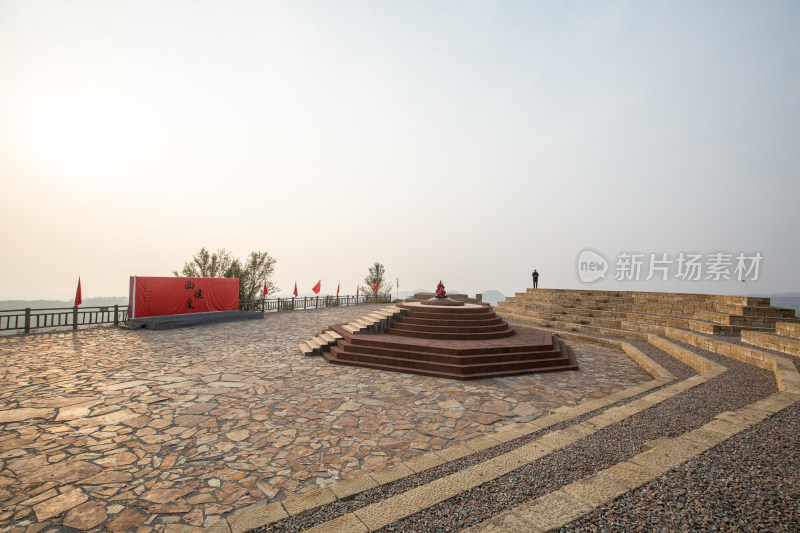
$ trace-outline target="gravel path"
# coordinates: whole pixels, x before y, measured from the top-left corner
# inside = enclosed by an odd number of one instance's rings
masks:
[[[536,498],[639,453],[644,443],[662,437],[676,437],[709,421],[720,412],[740,408],[777,390],[773,374],[710,352],[683,345],[692,351],[729,368],[728,372],[703,384],[604,429],[576,443],[501,477],[384,528],[385,532],[456,531],[481,522],[505,510]],[[420,485],[510,450],[535,439],[547,432],[576,423],[595,414],[591,413],[574,420],[444,465],[394,483],[365,492],[346,502],[337,502],[275,523],[258,531],[299,531]],[[634,341],[635,346],[680,379],[695,375],[695,371],[647,343]],[[762,460],[756,455],[755,469]]]
[[[800,531],[800,404],[796,403],[771,417],[733,437],[662,476],[561,528],[561,532],[584,531],[626,531],[640,529],[660,531]]]
[[[380,531],[391,532],[434,531],[457,531],[481,522],[506,510],[551,492],[580,479],[640,453],[643,444],[660,437],[676,437],[708,422],[718,413],[739,408],[777,391],[773,374],[769,372],[693,347],[693,351],[728,368],[727,372],[709,381],[593,434],[577,442],[503,476],[388,526]]]
[[[637,348],[665,369],[675,375],[677,379],[682,380],[689,378],[697,373],[694,369],[670,356],[661,350],[646,342],[642,341],[625,341]]]

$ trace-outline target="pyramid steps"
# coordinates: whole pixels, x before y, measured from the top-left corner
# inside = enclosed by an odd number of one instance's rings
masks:
[[[556,336],[551,336],[551,345],[508,345],[488,348],[484,347],[460,348],[454,346],[430,345],[419,343],[404,343],[397,340],[397,335],[351,335],[341,329],[345,336],[322,355],[326,360],[333,363],[456,379],[479,379],[504,375],[513,375],[535,372],[547,372],[578,369],[572,350]],[[423,338],[418,336],[414,340]]]
[[[550,358],[532,357],[521,360],[511,360],[498,356],[499,361],[495,362],[466,363],[462,361],[455,363],[449,363],[406,357],[400,354],[389,357],[378,355],[362,354],[350,352],[345,352],[334,346],[325,356],[328,361],[340,364],[407,373],[412,373],[429,376],[453,379],[482,379],[494,377],[499,375],[506,376],[528,374],[533,371],[540,372],[550,372],[577,369],[576,365],[567,361],[560,355]]]
[[[499,317],[487,306],[471,305],[449,307],[407,303],[398,305],[407,310],[406,315],[396,320],[390,328],[386,329],[386,334],[429,339],[456,340],[484,340],[505,338],[513,336],[514,332],[503,319]]]
[[[577,370],[577,364],[572,350],[560,339],[545,332],[519,334],[487,306],[470,305],[446,307],[430,306],[417,303],[398,304],[399,311],[389,325],[378,330],[363,328],[357,330],[358,321],[329,328],[341,336],[333,346],[321,352],[327,361],[333,363],[456,379],[478,379],[527,373]]]

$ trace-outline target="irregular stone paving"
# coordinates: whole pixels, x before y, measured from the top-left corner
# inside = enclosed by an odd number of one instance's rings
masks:
[[[259,501],[285,498],[287,494],[325,486],[360,470],[372,471],[492,430],[499,423],[530,420],[562,405],[570,406],[651,380],[619,349],[572,342],[581,370],[466,382],[329,364],[319,357],[304,357],[297,352],[297,344],[331,324],[349,321],[383,306],[362,306],[268,315],[262,320],[167,331],[100,329],[0,339],[0,528],[30,532],[68,528],[102,531],[180,531],[214,523],[219,516]]]

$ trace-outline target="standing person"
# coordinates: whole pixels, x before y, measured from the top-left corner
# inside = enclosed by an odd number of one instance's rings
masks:
[[[535,268],[532,274],[533,282],[533,287],[534,289],[538,288],[538,282],[539,274]]]

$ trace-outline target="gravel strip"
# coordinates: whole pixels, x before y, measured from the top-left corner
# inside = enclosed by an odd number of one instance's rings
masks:
[[[625,341],[634,346],[668,371],[675,375],[677,379],[682,380],[689,378],[698,373],[692,368],[645,341]]]
[[[298,532],[395,495],[402,493],[473,465],[510,451],[537,439],[546,433],[572,426],[596,415],[598,411],[594,411],[480,452],[430,469],[415,475],[360,493],[345,501],[339,501],[304,512],[255,530],[259,533],[278,532]],[[643,343],[648,356],[675,374],[688,377],[695,374],[694,370],[647,343]],[[615,406],[623,405],[659,390],[660,386],[635,396],[614,403]]]
[[[737,409],[776,391],[775,379],[772,373],[693,347],[687,348],[730,369],[720,376],[593,434],[574,444],[518,469],[502,477],[482,485],[405,519],[390,525],[381,530],[387,532],[440,531],[456,531],[481,522],[506,510],[551,492],[559,488],[640,453],[643,444],[660,437],[676,437],[709,421],[719,412]]]
[[[753,531],[800,531],[800,439],[800,404],[795,404],[720,444],[658,478],[565,526],[559,531],[628,531],[632,530],[681,531],[718,530]]]

